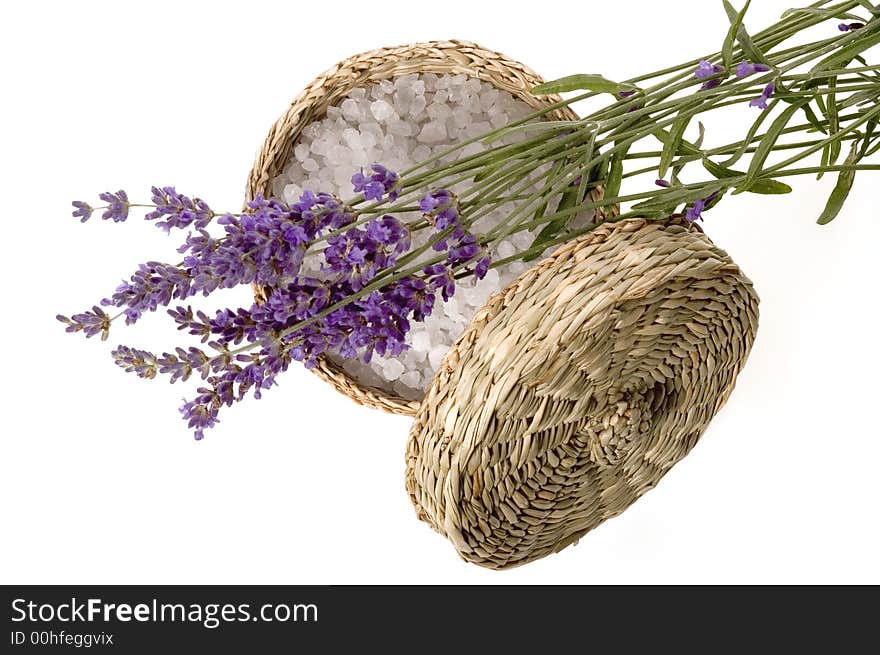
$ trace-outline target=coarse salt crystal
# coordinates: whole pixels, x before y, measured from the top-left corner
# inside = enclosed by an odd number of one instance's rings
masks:
[[[395,114],[393,106],[386,101],[380,99],[370,104],[370,110],[374,118],[378,121],[386,121]]]
[[[403,363],[396,359],[385,359],[382,368],[386,378],[391,381],[398,379],[405,370]]]
[[[410,340],[414,351],[425,352],[429,351],[431,344],[430,335],[425,331],[420,330],[414,334]]]
[[[439,346],[435,346],[429,353],[428,357],[431,367],[435,370],[439,369],[443,358],[449,349],[449,345],[443,345]]]
[[[296,145],[294,149],[294,154],[296,158],[299,162],[302,162],[309,157],[310,151],[309,146],[301,143]]]
[[[417,138],[420,142],[431,143],[437,143],[444,140],[447,136],[446,128],[444,123],[440,121],[432,121],[424,125]]]
[[[342,115],[347,121],[356,122],[361,120],[362,114],[360,106],[356,100],[348,98],[342,102],[341,107]]]

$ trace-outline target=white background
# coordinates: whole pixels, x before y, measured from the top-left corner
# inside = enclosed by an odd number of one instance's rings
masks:
[[[735,196],[707,214],[706,230],[751,276],[762,298],[761,325],[754,351],[734,394],[693,452],[641,501],[564,552],[501,574],[460,562],[450,544],[416,519],[403,487],[404,446],[411,420],[359,407],[302,369],[291,370],[265,398],[227,411],[222,424],[201,443],[193,441],[175,410],[187,389],[126,375],[110,361],[110,346],[119,342],[162,349],[180,340],[158,314],[112,335],[109,344],[65,334],[53,315],[82,310],[109,293],[137,262],[172,257],[172,241],[144,222],[80,224],[69,216],[69,201],[119,187],[144,200],[151,184],[171,184],[207,199],[216,208],[237,209],[252,160],[270,125],[305,84],[339,59],[373,47],[440,38],[465,38],[506,53],[551,78],[575,72],[598,72],[620,79],[717,50],[727,28],[720,2],[683,2],[421,3],[386,0],[382,2],[4,3],[0,16],[2,72],[3,294],[2,450],[0,467],[0,583],[537,583],[880,582],[878,513],[877,326],[880,175],[862,174],[841,217],[823,228],[814,221],[834,180],[800,179],[792,196]],[[776,19],[791,0],[757,0],[746,23],[754,31]],[[744,107],[707,137],[725,143],[743,132],[754,111]]]

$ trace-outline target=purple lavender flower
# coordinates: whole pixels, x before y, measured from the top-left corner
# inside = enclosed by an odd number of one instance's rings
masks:
[[[185,402],[180,411],[189,428],[194,430],[195,440],[201,440],[204,436],[204,430],[212,427],[219,422],[217,417],[220,406],[219,394],[213,389],[201,387],[197,390],[198,394],[194,400]]]
[[[476,265],[474,269],[474,274],[477,279],[481,279],[485,278],[491,264],[491,260],[489,256],[485,256],[480,258]]]
[[[711,89],[716,87],[720,85],[722,80],[719,78],[714,78],[708,80],[701,85],[700,90],[703,91]]]
[[[409,228],[394,217],[389,215],[386,215],[380,218],[370,221],[365,224],[366,231],[368,238],[378,243],[388,247],[390,251],[397,255],[402,254],[409,250],[411,245],[411,234]]]
[[[132,324],[138,320],[143,313],[156,310],[159,306],[167,306],[173,298],[181,299],[188,296],[193,280],[191,276],[186,270],[158,262],[149,262],[141,265],[128,281],[122,281],[112,296],[101,301],[102,305],[124,308],[127,324]]]
[[[178,330],[186,330],[191,335],[200,337],[202,342],[207,341],[212,332],[212,325],[207,315],[200,310],[194,313],[192,306],[183,307],[184,306],[180,306],[166,311],[172,319],[178,326]],[[218,315],[222,311],[229,311],[227,310],[219,310]]]
[[[144,216],[146,220],[165,219],[156,223],[156,225],[167,232],[172,228],[185,228],[191,225],[198,229],[204,229],[215,215],[205,201],[198,198],[191,198],[177,192],[174,187],[167,186],[161,188],[153,186],[151,190],[152,194],[152,201],[155,206],[154,210]]]
[[[460,238],[454,241],[448,249],[447,262],[452,268],[468,262],[475,258],[481,251],[476,238],[473,234],[467,233]]]
[[[157,359],[155,355],[147,351],[121,345],[112,351],[112,356],[116,364],[123,368],[127,372],[132,372],[144,379],[154,379],[158,371]]]
[[[185,381],[189,378],[194,371],[199,373],[203,379],[207,379],[212,371],[221,367],[217,364],[225,358],[221,357],[211,358],[202,350],[192,347],[185,349],[177,347],[174,354],[164,352],[160,358],[154,358],[155,363],[158,367],[158,372],[169,375],[172,384],[179,379]]]
[[[751,107],[757,107],[765,111],[768,107],[767,101],[772,96],[775,91],[775,84],[771,82],[765,86],[760,96],[757,97],[750,100],[749,105]]]
[[[700,60],[699,64],[694,73],[694,76],[698,79],[705,79],[724,71],[724,68],[716,64],[715,65],[705,60]]]
[[[694,222],[702,219],[701,213],[705,210],[706,203],[705,199],[699,199],[694,202],[692,206],[686,209],[685,217],[687,221]]]
[[[351,228],[327,239],[328,246],[323,252],[325,262],[322,266],[322,270],[339,276],[351,284],[354,291],[360,290],[380,271],[394,266],[398,255],[408,250],[410,245],[409,231],[394,217],[387,215],[366,223],[365,229]]]
[[[99,194],[99,198],[109,205],[102,215],[103,220],[111,219],[115,222],[123,222],[128,218],[130,203],[129,205],[128,197],[125,191],[120,190],[115,193],[106,192]]]
[[[110,317],[97,305],[90,310],[74,315],[70,318],[59,314],[55,318],[67,325],[66,332],[72,333],[82,331],[87,338],[89,338],[100,333],[102,341],[107,339],[110,326]]]
[[[379,164],[371,165],[372,174],[366,176],[362,169],[351,177],[351,181],[355,192],[363,193],[366,200],[373,200],[381,202],[385,194],[388,194],[388,200],[393,202],[398,196],[397,185],[399,178],[396,173]]]
[[[771,69],[768,65],[761,63],[751,63],[744,59],[741,63],[737,65],[736,72],[736,77],[743,78],[755,73],[766,72]]]
[[[452,204],[453,200],[452,194],[445,189],[441,189],[427,194],[419,200],[419,206],[421,211],[426,214],[430,214],[439,208],[444,208]]]
[[[698,220],[702,220],[702,212],[706,210],[707,206],[718,196],[719,192],[715,191],[706,197],[695,201],[692,206],[687,208],[685,214],[685,219],[690,222],[694,222]]]
[[[400,305],[404,310],[412,312],[414,320],[421,321],[432,313],[436,298],[435,293],[423,279],[416,277],[404,277],[394,286],[392,296],[394,302]]]
[[[478,280],[485,276],[491,261],[480,246],[476,237],[461,226],[459,209],[456,198],[447,190],[441,189],[427,194],[419,201],[420,208],[433,225],[435,232],[445,234],[443,238],[437,239],[431,247],[438,252],[447,251],[446,264],[452,269],[471,262],[483,255],[473,271]],[[446,282],[442,285],[445,300],[454,293],[454,278],[450,277],[452,288],[447,288]],[[439,270],[434,273],[427,273],[435,276],[439,274]]]
[[[865,24],[861,22],[852,22],[850,23],[842,23],[838,25],[838,29],[842,32],[846,32],[863,28]]]
[[[656,186],[661,187],[668,188],[672,185],[671,184],[670,182],[663,179],[656,179],[654,183],[655,183]]]
[[[448,301],[455,293],[455,279],[450,268],[443,263],[437,263],[429,266],[424,269],[424,273],[428,276],[428,288],[435,291],[440,291],[444,301]]]
[[[86,222],[91,216],[94,210],[88,203],[81,201],[72,201],[72,206],[76,209],[72,214],[73,217],[80,218],[80,222]]]

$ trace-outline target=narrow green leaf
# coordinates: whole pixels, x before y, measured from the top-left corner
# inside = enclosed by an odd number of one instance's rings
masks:
[[[839,174],[837,183],[831,193],[824,209],[817,221],[818,224],[823,225],[830,223],[840,212],[849,194],[852,187],[856,171],[852,169],[842,170]],[[853,142],[849,155],[846,160],[846,164],[854,164],[858,159],[858,140]]]
[[[865,150],[865,157],[869,157],[880,151],[880,139],[878,139],[871,147]]]
[[[608,164],[607,156],[603,156],[594,166],[589,172],[582,172],[575,200],[578,204],[582,202],[585,195],[588,181],[591,180],[603,179],[605,176],[605,168]],[[598,127],[592,130],[588,144],[588,148],[584,157],[586,162],[600,154],[596,149],[595,145],[598,129]]]
[[[701,154],[701,151],[693,144],[684,139],[680,139],[678,149],[684,154]],[[652,133],[664,146],[670,140],[670,132],[668,132],[662,128],[657,128]]]
[[[563,158],[563,159],[555,163],[553,168],[552,175],[554,180],[561,179],[560,174],[563,169],[571,163],[568,158]],[[548,205],[548,199],[544,198],[538,205],[533,215],[533,220],[536,221],[540,220],[546,212]]]
[[[678,152],[682,142],[684,133],[692,117],[687,115],[681,116],[674,121],[670,128],[667,139],[664,143],[661,154],[658,170],[658,178],[664,178],[675,156]]]
[[[723,43],[722,51],[722,55],[724,66],[727,70],[731,70],[733,66],[733,49],[735,44],[738,31],[741,26],[746,12],[750,4],[751,0],[747,0],[741,11],[737,13],[735,18],[731,20],[731,24],[726,37]]]
[[[878,118],[875,117],[869,120],[866,124],[865,135],[862,147],[859,154],[859,159],[863,159],[866,155],[878,124]]]
[[[840,103],[839,108],[843,109],[862,104],[876,102],[878,95],[876,89],[868,89],[854,93],[845,99]]]
[[[623,162],[630,146],[621,150],[614,152],[611,158],[609,174],[606,181],[604,197],[616,197],[619,193],[622,182],[623,172]]]
[[[726,166],[733,166],[745,154],[761,126],[774,109],[779,102],[779,99],[773,99],[767,110],[761,111],[750,128],[745,138],[741,142],[734,154],[722,164]]]
[[[478,182],[487,178],[494,173],[497,172],[498,168],[489,166],[481,170],[474,176],[473,181]]]
[[[830,90],[825,99],[820,101],[817,95],[817,104],[825,117],[828,124],[827,135],[833,135],[839,131],[839,120],[838,109],[835,91],[837,78],[835,76],[827,79],[827,85]],[[840,154],[840,141],[832,141],[825,145],[822,150],[821,159],[821,166],[826,166],[835,164]],[[824,171],[821,171],[817,174],[816,179],[821,179],[824,175]],[[818,86],[818,84],[811,84],[811,86]]]
[[[820,168],[824,169],[828,164],[829,150],[826,145],[821,151]],[[820,180],[824,175],[826,171],[821,169],[816,176],[816,180]]]
[[[632,85],[622,85],[595,74],[575,74],[537,85],[530,90],[533,95],[546,95],[581,90],[603,93],[616,94],[623,90],[636,90]]]
[[[788,185],[773,179],[757,179],[747,191],[758,194],[767,195],[783,194],[790,193],[793,189]],[[728,168],[704,158],[702,162],[707,171],[719,179],[725,179],[734,178],[745,175],[745,173]]]
[[[550,241],[561,234],[566,227],[572,216],[562,216],[548,222],[535,238],[529,249],[534,249]],[[577,200],[577,188],[569,188],[563,193],[556,211],[558,212],[575,207]],[[523,261],[530,261],[538,258],[541,254],[540,250],[523,258]]]
[[[753,63],[762,63],[769,64],[762,52],[754,44],[741,20],[736,31],[736,37],[746,57]],[[722,0],[724,7],[729,19],[732,23],[737,19],[738,13],[728,0]]]
[[[749,190],[749,188],[760,175],[766,160],[783,131],[795,113],[800,110],[803,105],[807,103],[808,99],[802,99],[786,107],[773,122],[759,142],[751,161],[744,182],[732,193],[737,194]]]
[[[809,104],[806,104],[802,107],[808,121],[815,129],[823,134],[827,134],[825,127],[822,124]]]
[[[704,124],[700,121],[698,121],[698,138],[694,141],[693,146],[697,149],[701,149],[705,136],[705,128]]]
[[[685,148],[691,146],[697,150],[701,149],[705,136],[705,128],[702,122],[698,121],[698,137],[691,145],[682,139],[682,144],[686,144]],[[684,159],[680,159],[672,168],[671,181],[676,184],[679,183],[679,175],[688,161]]]

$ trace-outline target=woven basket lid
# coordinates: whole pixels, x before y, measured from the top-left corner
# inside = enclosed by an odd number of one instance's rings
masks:
[[[420,408],[408,442],[406,486],[420,518],[448,537],[464,559],[493,569],[517,565],[562,549],[608,518],[617,515],[649,489],[695,445],[710,420],[727,399],[751,347],[757,325],[758,299],[751,284],[728,255],[691,224],[633,219],[604,225],[565,245],[487,302],[446,356]]]
[[[544,107],[560,99],[556,96],[534,96],[528,91],[544,79],[525,66],[504,55],[466,41],[451,40],[420,43],[377,49],[350,57],[319,76],[301,92],[272,127],[259,153],[248,178],[246,200],[251,200],[256,194],[271,195],[271,183],[289,161],[303,128],[313,121],[324,117],[328,107],[341,102],[353,89],[409,73],[462,74],[477,78],[511,94],[536,108]],[[414,416],[420,408],[419,401],[407,400],[390,391],[364,384],[353,378],[339,365],[327,357],[321,357],[313,371],[340,392],[359,403],[399,414]],[[561,107],[548,114],[548,118],[556,120],[572,120],[578,117],[569,107]],[[255,286],[255,296],[258,302],[265,300],[265,290]],[[592,188],[590,194],[592,199],[600,199],[602,188]]]

